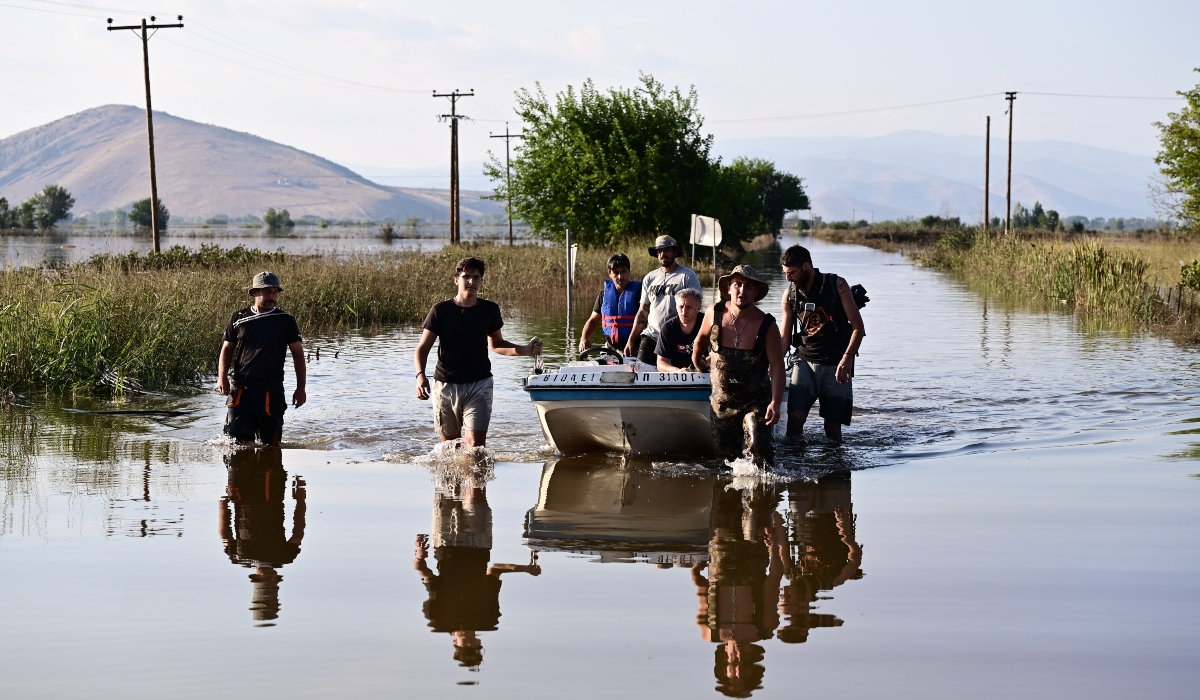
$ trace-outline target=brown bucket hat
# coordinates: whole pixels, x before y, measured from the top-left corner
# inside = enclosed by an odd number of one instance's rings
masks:
[[[718,284],[722,300],[730,300],[729,287],[734,277],[739,276],[754,283],[758,290],[754,302],[761,301],[767,294],[769,290],[768,283],[760,279],[757,272],[753,266],[746,264],[738,264],[730,273],[719,278]]]
[[[258,289],[275,288],[282,292],[283,290],[278,275],[272,272],[266,271],[256,274],[246,292],[253,296],[253,292]]]

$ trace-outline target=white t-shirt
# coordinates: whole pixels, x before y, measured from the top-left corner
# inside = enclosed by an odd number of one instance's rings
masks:
[[[657,340],[661,328],[669,320],[677,315],[674,295],[682,288],[692,288],[699,292],[703,291],[698,277],[694,271],[678,264],[672,272],[666,272],[660,267],[645,276],[642,283],[642,293],[640,302],[642,306],[649,304],[648,325],[642,334]]]

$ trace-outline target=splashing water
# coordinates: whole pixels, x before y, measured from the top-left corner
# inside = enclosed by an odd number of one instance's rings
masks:
[[[432,477],[436,491],[451,496],[459,494],[464,487],[480,488],[495,478],[495,453],[487,447],[476,447],[467,445],[463,440],[458,439],[439,443],[427,454],[413,461],[426,466]]]

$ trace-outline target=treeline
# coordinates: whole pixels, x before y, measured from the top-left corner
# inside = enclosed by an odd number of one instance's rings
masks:
[[[61,221],[67,219],[75,203],[75,199],[66,189],[56,184],[51,184],[19,205],[11,206],[6,198],[0,196],[0,229],[49,230]]]
[[[696,91],[669,90],[647,73],[641,75],[639,87],[600,92],[589,79],[576,91],[572,86],[550,99],[538,84],[533,91],[522,89],[516,93],[517,113],[526,125],[521,143],[515,145],[510,178],[504,162],[492,153],[484,169],[494,185],[494,199],[504,201],[511,193],[513,218],[524,220],[536,235],[559,241],[567,228],[583,244],[604,245],[626,238],[669,234],[686,241],[693,213],[719,218],[725,238],[736,244],[764,233],[778,233],[786,211],[809,208],[800,177],[780,171],[768,159],[738,158],[727,164],[712,155],[713,135],[703,135]]]

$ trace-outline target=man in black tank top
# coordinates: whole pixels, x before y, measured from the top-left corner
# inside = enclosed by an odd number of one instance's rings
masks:
[[[756,303],[766,296],[769,288],[750,265],[738,265],[732,272],[718,280],[722,301],[709,308],[695,342],[693,360],[698,370],[711,372],[712,387],[710,417],[715,441],[722,456],[727,459],[747,455],[760,467],[771,462],[775,453],[772,428],[779,420],[785,380],[783,351],[775,337],[777,330],[774,318],[757,308]]]
[[[833,274],[823,274],[812,265],[811,253],[802,246],[792,246],[782,254],[781,263],[785,277],[791,284],[782,301],[783,321],[780,331],[784,353],[796,347],[797,361],[792,371],[792,385],[789,392],[788,433],[789,437],[801,437],[810,408],[819,400],[826,436],[836,442],[842,441],[842,425],[850,425],[853,409],[852,381],[855,358],[865,333],[865,328],[851,289],[844,279]]]

